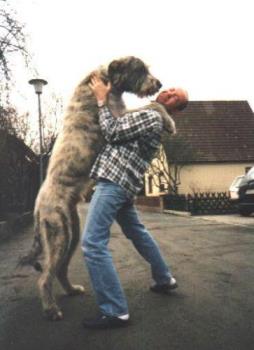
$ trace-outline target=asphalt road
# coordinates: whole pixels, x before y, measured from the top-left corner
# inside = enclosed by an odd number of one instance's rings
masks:
[[[240,225],[229,222],[225,223],[198,218],[177,216],[147,212],[141,212],[142,219],[157,240],[179,283],[179,288],[169,296],[162,296],[151,293],[148,288],[151,283],[149,266],[136,252],[129,241],[124,238],[117,226],[113,226],[110,246],[116,266],[128,299],[132,324],[124,329],[97,331],[83,330],[81,324],[82,317],[94,316],[97,310],[80,250],[76,252],[70,270],[74,283],[82,283],[86,288],[86,295],[69,298],[64,295],[58,284],[56,284],[57,295],[64,314],[64,320],[54,323],[43,320],[36,286],[37,274],[29,269],[19,271],[15,270],[16,259],[26,251],[32,240],[32,228],[28,229],[17,237],[0,245],[0,350],[146,350],[248,350],[253,348],[254,338],[254,218],[250,218],[246,225]]]

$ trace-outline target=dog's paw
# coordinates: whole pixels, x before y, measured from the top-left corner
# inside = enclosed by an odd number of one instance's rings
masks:
[[[71,290],[69,292],[68,290],[68,294],[67,292],[68,296],[73,296],[77,295],[84,294],[85,290],[85,288],[83,286],[79,285],[73,285]]]
[[[47,319],[51,321],[58,321],[63,319],[63,314],[61,310],[56,306],[44,310],[44,314],[46,318]]]

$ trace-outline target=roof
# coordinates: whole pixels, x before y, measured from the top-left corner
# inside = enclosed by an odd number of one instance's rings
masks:
[[[187,143],[191,145],[195,155],[191,162],[235,162],[254,161],[254,114],[247,101],[190,101],[187,107],[174,118],[175,120],[178,133]]]
[[[0,129],[0,139],[5,141],[3,142],[5,143],[6,141],[6,146],[4,146],[10,149],[11,147],[13,151],[17,152],[24,157],[30,161],[35,161],[37,160],[37,156],[36,155],[24,142],[24,141],[15,136],[16,135],[9,134],[5,131]],[[0,150],[3,151],[2,147]],[[1,142],[0,145],[1,146],[2,146]],[[5,149],[4,152],[6,152]]]

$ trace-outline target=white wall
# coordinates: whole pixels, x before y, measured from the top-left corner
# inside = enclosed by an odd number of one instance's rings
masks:
[[[245,168],[248,167],[253,166],[253,163],[244,163],[240,164],[215,164],[184,166],[181,172],[181,184],[179,187],[179,193],[193,193],[193,191],[198,192],[203,192],[207,191],[212,192],[219,192],[228,191],[231,184],[236,176],[245,174]]]
[[[254,165],[254,163],[250,163],[232,164],[228,163],[226,164],[209,164],[187,165],[183,167],[180,174],[181,184],[179,187],[179,193],[184,194],[196,192],[223,192],[228,191],[231,184],[236,176],[245,174],[245,168],[250,167]],[[153,186],[152,194],[148,192],[148,176],[146,175],[145,187],[147,196],[153,196],[161,194],[157,187]]]

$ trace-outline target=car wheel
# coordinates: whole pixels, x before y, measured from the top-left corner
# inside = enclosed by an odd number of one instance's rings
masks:
[[[251,210],[244,208],[240,208],[239,211],[240,215],[246,217],[250,216],[252,212]]]

